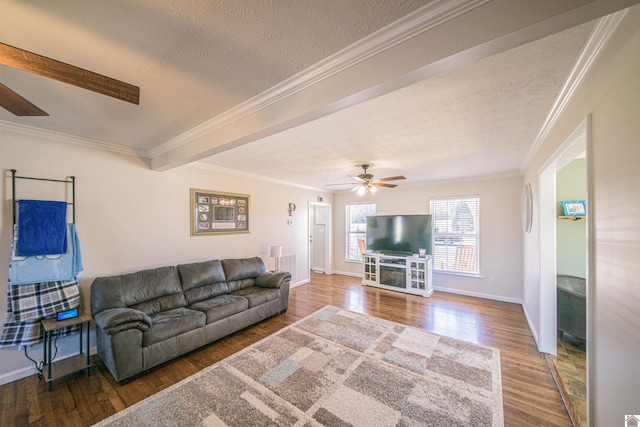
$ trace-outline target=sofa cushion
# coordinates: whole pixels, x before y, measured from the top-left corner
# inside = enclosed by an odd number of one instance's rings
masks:
[[[227,282],[228,292],[229,293],[233,293],[242,289],[246,288],[253,287],[255,283],[254,279],[244,279],[242,280],[236,280]]]
[[[142,331],[145,331],[149,329],[152,323],[151,318],[143,312],[129,308],[116,308],[104,310],[98,313],[94,316],[94,320],[97,326],[103,329],[107,334],[112,335],[125,330],[132,329],[138,329]]]
[[[283,282],[291,279],[291,274],[288,272],[268,272],[259,276],[255,280],[255,285],[260,287],[269,288],[280,288]]]
[[[245,297],[249,302],[249,308],[252,308],[270,301],[280,298],[281,293],[279,288],[264,288],[254,286],[242,289],[233,293],[232,295]]]
[[[204,326],[206,321],[206,316],[201,312],[182,307],[161,312],[150,316],[152,321],[151,328],[143,333],[143,346],[148,346],[185,333]]]
[[[92,314],[111,308],[134,307],[149,315],[157,312],[187,305],[183,295],[180,280],[176,267],[170,266],[151,269],[123,275],[97,278],[93,281],[91,288],[91,306]],[[147,306],[142,303],[155,300],[154,304]]]
[[[229,288],[227,282],[220,282],[205,285],[195,288],[190,289],[184,292],[185,297],[188,305],[229,293]]]
[[[173,309],[187,306],[187,303],[183,293],[179,292],[174,294],[166,295],[137,304],[129,307],[143,312],[146,314],[151,315]]]
[[[200,311],[206,314],[206,323],[208,324],[240,312],[247,310],[249,307],[249,303],[248,299],[240,296],[230,295],[223,295],[196,303],[189,306],[190,309]]]
[[[252,258],[238,259],[226,259],[221,261],[225,273],[226,281],[232,281],[254,278],[266,272],[266,268],[261,258],[257,257]]]
[[[178,265],[177,267],[181,279],[185,297],[188,305],[225,294],[229,292],[223,268],[220,260],[213,260],[202,262]]]
[[[178,265],[177,267],[182,283],[182,287],[184,291],[205,285],[226,281],[225,273],[220,260],[212,260],[208,261]]]

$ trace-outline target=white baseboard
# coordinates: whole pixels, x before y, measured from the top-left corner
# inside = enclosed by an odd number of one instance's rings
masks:
[[[540,349],[538,337],[536,330],[533,326],[533,324],[530,317],[525,304],[522,304],[523,309],[525,317],[526,320],[533,337],[536,344],[536,348]]]
[[[349,272],[339,271],[333,271],[332,274],[358,278],[362,279],[363,275],[363,274]]]
[[[507,297],[470,291],[451,288],[439,287],[434,287],[435,291],[450,293],[461,295],[474,297],[493,300],[498,301],[518,304],[522,305],[522,300],[518,298]]]
[[[29,367],[20,368],[10,372],[0,375],[0,385],[8,384],[14,381],[28,377],[38,373],[34,366],[27,366]],[[77,352],[73,353],[67,354],[61,357],[56,357],[56,361],[62,360],[73,356],[77,354]],[[90,347],[89,352],[90,356],[97,354],[97,347],[93,346],[95,347]]]
[[[0,385],[7,384],[20,379],[25,378],[37,373],[36,369],[32,366],[16,370],[0,375]]]
[[[451,288],[439,287],[434,287],[434,290],[444,292],[451,293],[468,296],[493,300],[518,304],[522,305],[523,302],[522,299],[516,298],[506,297],[497,295],[487,294],[463,290]],[[363,275],[362,274],[343,271],[333,271],[332,274],[340,275],[362,279]]]
[[[303,279],[305,280],[301,280],[294,283],[290,284],[290,288],[294,288],[310,282],[310,279]]]
[[[523,309],[524,314],[527,324],[536,344],[539,351],[539,346],[538,337],[526,307],[521,299],[478,293],[448,288],[434,287],[434,290],[446,292],[468,296],[488,299],[505,302],[515,303],[521,305]]]

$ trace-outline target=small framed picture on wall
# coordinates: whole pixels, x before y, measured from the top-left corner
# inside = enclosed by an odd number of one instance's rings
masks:
[[[586,216],[586,200],[571,200],[569,201],[563,201],[561,202],[564,214],[564,216]]]

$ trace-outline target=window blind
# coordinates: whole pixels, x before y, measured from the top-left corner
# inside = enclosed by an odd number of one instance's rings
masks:
[[[433,217],[434,231],[433,264],[434,270],[457,272],[471,274],[479,274],[479,197],[474,196],[467,197],[430,199],[430,210]]]
[[[375,216],[376,212],[376,203],[362,203],[360,204],[350,204],[346,205],[346,241],[347,245],[346,250],[346,258],[349,260],[358,261],[362,261],[361,250],[358,242],[361,241],[360,246],[366,242],[366,216]]]

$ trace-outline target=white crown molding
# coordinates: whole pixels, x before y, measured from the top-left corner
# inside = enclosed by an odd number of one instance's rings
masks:
[[[320,188],[298,184],[261,175],[235,170],[213,165],[199,161],[186,164],[185,166],[198,168],[231,175],[238,176],[255,180],[272,183],[309,190],[322,192],[323,193],[331,193],[331,191],[324,190]]]
[[[403,189],[420,187],[427,185],[444,185],[468,182],[489,181],[515,178],[522,177],[523,173],[519,170],[515,170],[513,171],[500,173],[479,175],[474,176],[446,179],[425,180],[403,183],[401,184]],[[347,193],[352,190],[348,188],[346,189],[338,189],[325,191],[331,193]]]
[[[86,138],[49,130],[37,128],[31,126],[4,121],[0,120],[0,131],[7,131],[30,136],[58,141],[87,147],[107,151],[144,158],[149,158],[147,152],[143,150],[139,150],[120,145],[92,139]]]
[[[549,134],[573,97],[574,94],[584,80],[611,37],[627,13],[628,9],[626,9],[601,18],[598,22],[571,72],[548,114],[546,119],[528,152],[522,165],[522,172],[524,173],[538,150]]]
[[[152,159],[226,126],[275,103],[337,74],[405,41],[488,2],[490,0],[442,0],[432,2],[391,24],[317,63],[268,90],[205,122],[148,151],[148,154]]]
[[[516,178],[523,176],[522,172],[518,170],[514,170],[512,171],[479,175],[466,177],[426,180],[403,184],[403,187],[408,188],[427,184],[431,185],[433,184],[442,185],[469,182],[487,181]]]

